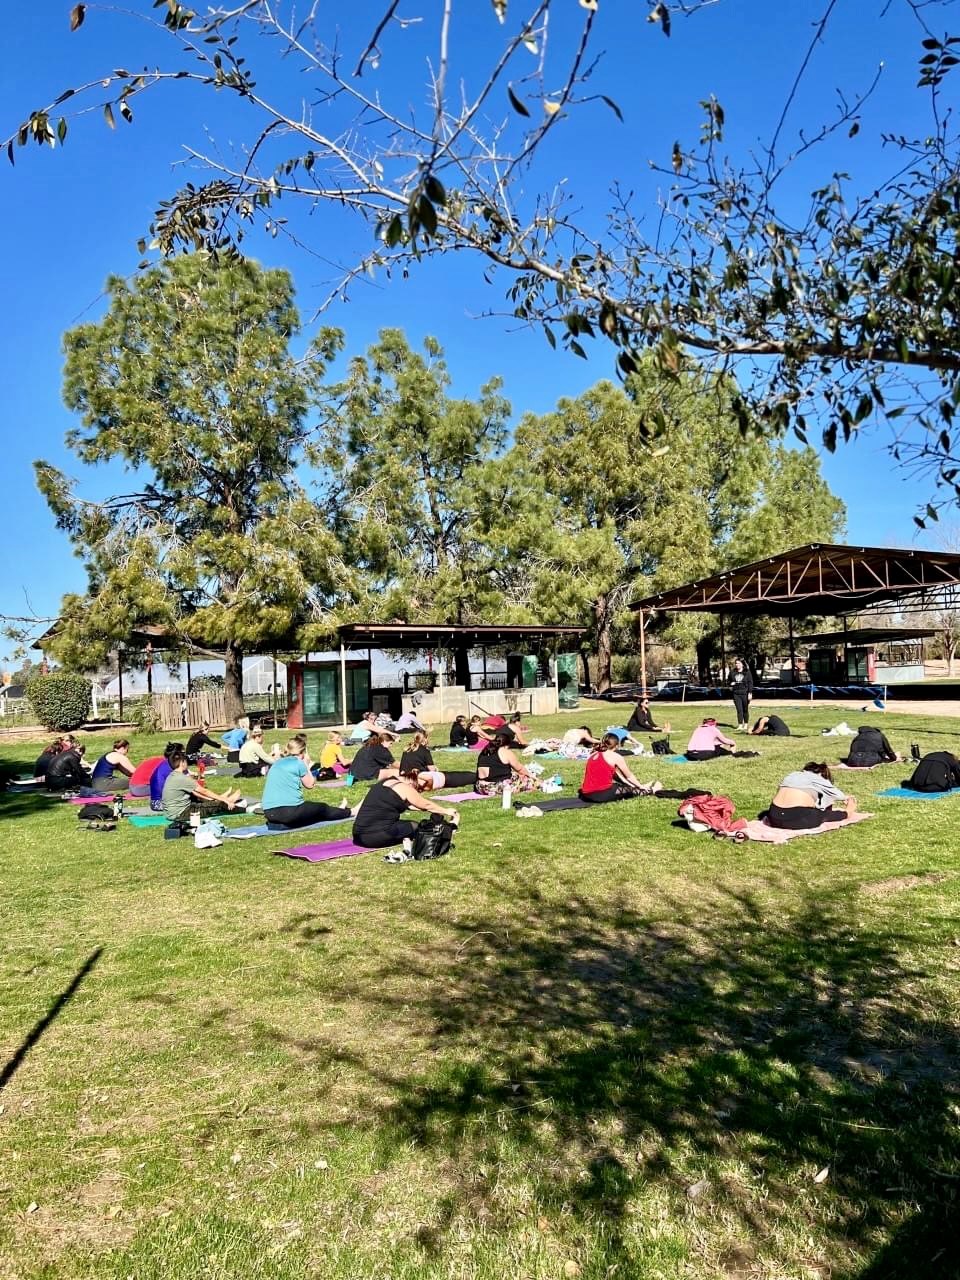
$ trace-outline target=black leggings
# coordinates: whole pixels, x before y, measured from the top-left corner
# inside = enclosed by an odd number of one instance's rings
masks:
[[[588,792],[579,791],[579,796],[584,802],[597,804],[601,804],[636,798],[640,798],[650,793],[635,790],[621,783],[615,783],[609,787]]]
[[[719,747],[709,750],[696,750],[692,751],[688,750],[685,754],[687,760],[696,761],[703,761],[727,757],[733,754],[729,749]]]
[[[810,830],[827,823],[844,821],[848,816],[845,811],[829,808],[821,810],[814,807],[798,806],[787,807],[771,804],[767,813],[767,824],[773,827],[788,830]]]
[[[321,802],[304,802],[299,805],[283,806],[265,809],[264,816],[269,824],[289,828],[296,828],[315,823],[348,819],[351,815],[349,808],[336,808]]]
[[[472,791],[476,778],[475,771],[451,771],[449,772],[441,770],[444,774],[444,789],[456,787],[469,787]]]
[[[352,832],[352,837],[355,843],[370,848],[381,848],[400,843],[405,839],[414,835],[417,823],[405,820],[399,820],[393,823],[386,823],[360,829],[355,825]]]

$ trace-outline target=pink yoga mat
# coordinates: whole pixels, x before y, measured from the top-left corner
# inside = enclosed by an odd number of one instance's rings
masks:
[[[801,830],[788,830],[772,827],[762,820],[749,820],[745,828],[748,840],[777,844],[782,844],[797,838],[825,834],[868,819],[874,815],[863,812],[858,812],[840,822],[825,823],[816,828]]]
[[[285,850],[275,850],[273,855],[301,859],[310,862],[318,862],[370,852],[367,847],[358,845],[351,840],[346,838],[338,841],[319,844],[309,844]]]

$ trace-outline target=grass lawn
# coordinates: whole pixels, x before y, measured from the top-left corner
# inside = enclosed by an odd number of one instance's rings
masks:
[[[385,865],[377,853],[315,866],[269,856],[277,837],[231,842],[205,853],[154,830],[82,831],[72,806],[45,797],[0,795],[3,876],[0,998],[0,1276],[153,1280],[328,1277],[338,1280],[793,1277],[838,1280],[958,1276],[960,1208],[960,797],[913,803],[874,798],[909,769],[837,775],[876,820],[784,847],[716,841],[674,827],[676,805],[650,799],[520,821],[494,801],[464,805],[455,854],[436,864]],[[844,740],[818,738],[822,726],[859,713],[815,706],[787,716],[799,739],[761,741],[762,760],[638,767],[676,787],[702,782],[754,817],[786,769],[843,752]],[[914,715],[882,718],[895,747],[957,748],[960,722]],[[668,708],[680,749],[702,708]],[[0,762],[30,771],[36,745],[0,747]],[[160,735],[134,739],[135,759],[162,747]],[[614,712],[600,707],[582,717],[600,729]],[[579,722],[565,717],[533,724],[538,733]],[[582,766],[558,768],[572,790]]]

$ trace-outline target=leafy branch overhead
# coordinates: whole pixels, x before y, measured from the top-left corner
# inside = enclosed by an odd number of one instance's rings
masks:
[[[960,151],[946,96],[960,52],[960,36],[935,32],[930,24],[952,10],[948,0],[861,0],[864,24],[900,8],[916,21],[917,92],[929,115],[921,137],[905,136],[895,120],[876,133],[866,108],[879,78],[839,95],[834,113],[814,121],[795,120],[797,92],[820,46],[829,40],[837,0],[823,0],[806,50],[768,134],[742,155],[730,150],[724,105],[690,85],[690,100],[703,99],[700,137],[650,143],[657,190],[644,203],[629,173],[607,193],[570,189],[555,141],[573,118],[620,129],[622,90],[601,55],[615,43],[633,42],[639,61],[703,37],[708,20],[762,22],[767,0],[731,7],[726,0],[658,0],[625,7],[599,0],[493,0],[484,20],[473,0],[448,0],[436,6],[382,3],[365,28],[318,4],[302,13],[277,0],[256,0],[194,12],[175,0],[159,0],[142,15],[171,45],[170,66],[109,71],[28,115],[4,141],[9,159],[31,140],[54,147],[64,143],[77,104],[100,106],[108,126],[133,118],[134,100],[144,93],[182,85],[243,99],[252,128],[234,154],[186,146],[187,154],[209,173],[161,202],[142,250],[167,254],[199,248],[237,254],[255,222],[275,236],[289,233],[287,210],[294,201],[368,223],[372,247],[335,282],[329,300],[345,296],[359,275],[408,271],[425,258],[468,250],[504,287],[508,312],[521,322],[542,327],[549,343],[583,356],[588,340],[609,342],[620,377],[632,374],[648,348],[664,374],[675,378],[694,361],[734,375],[742,392],[732,407],[744,427],[820,440],[830,449],[880,422],[890,423],[897,458],[931,470],[950,497],[960,493],[960,453],[953,423],[960,400],[957,243],[960,230]],[[784,194],[784,176],[801,158],[806,172],[827,139],[834,154],[847,148],[850,176],[832,163],[802,209]],[[383,72],[408,63],[412,28],[426,60],[426,101],[406,86],[420,78]],[[89,36],[95,11],[76,5],[70,24]],[[876,163],[888,163],[888,179],[875,182]],[[98,9],[96,23],[125,20]],[[857,181],[857,166],[872,174],[868,185]]]

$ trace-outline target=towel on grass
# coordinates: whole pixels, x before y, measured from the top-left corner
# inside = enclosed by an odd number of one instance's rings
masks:
[[[345,857],[353,856],[372,851],[366,847],[358,845],[348,838],[343,840],[320,844],[310,844],[284,850],[273,850],[274,856],[281,856],[303,860],[314,863]]]
[[[749,820],[743,830],[748,840],[777,844],[783,844],[797,837],[821,835],[870,818],[874,815],[863,812],[858,812],[840,822],[832,822],[824,823],[815,828],[804,830],[786,830],[770,826],[765,820],[755,819]]]
[[[960,788],[955,788],[947,791],[931,792],[918,791],[901,786],[887,788],[876,793],[879,797],[915,800],[935,800],[947,796],[960,794]]]
[[[142,814],[127,814],[129,822],[135,827],[140,828],[163,826],[169,825],[169,821],[164,815],[157,813],[144,813]]]
[[[851,766],[841,761],[830,767],[845,771],[855,771],[857,772],[870,771],[874,769],[888,767],[892,764],[897,764],[902,765],[905,761],[883,761],[871,766]]]

